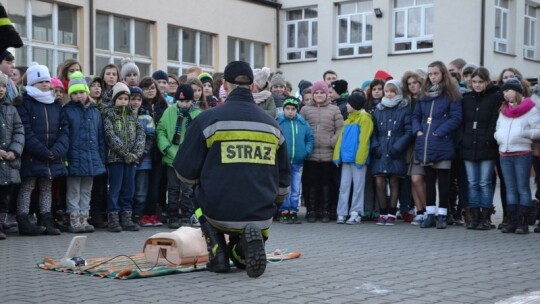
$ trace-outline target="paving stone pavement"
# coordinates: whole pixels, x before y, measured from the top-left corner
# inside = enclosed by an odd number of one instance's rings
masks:
[[[376,226],[374,222],[364,222],[358,225],[338,225],[334,223],[304,223],[300,225],[273,224],[267,247],[268,252],[276,249],[301,250],[302,258],[269,264],[264,275],[256,279],[249,278],[244,272],[236,270],[228,274],[216,274],[205,271],[144,279],[126,280],[114,280],[46,271],[37,268],[36,263],[46,256],[61,258],[74,234],[64,233],[58,236],[24,237],[9,235],[7,240],[0,242],[1,303],[186,303],[190,302],[211,303],[493,303],[524,294],[540,291],[540,233],[526,235],[502,234],[499,230],[483,231],[468,231],[464,227],[450,226],[446,230],[422,229],[399,221],[396,226]],[[146,238],[156,233],[170,230],[156,227],[134,232],[110,233],[102,230],[88,235],[84,257],[112,256],[140,252]],[[500,222],[502,214],[500,205],[494,221]]]

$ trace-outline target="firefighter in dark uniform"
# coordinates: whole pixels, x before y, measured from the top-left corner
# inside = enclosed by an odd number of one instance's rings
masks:
[[[288,161],[287,146],[277,122],[257,106],[252,96],[253,74],[251,67],[246,62],[236,61],[228,64],[224,72],[224,87],[229,93],[224,105],[202,112],[192,123],[187,131],[186,139],[180,148],[174,162],[174,166],[181,180],[196,187],[195,193],[198,206],[196,213],[208,246],[209,254],[208,270],[215,272],[230,272],[229,257],[237,268],[244,269],[250,277],[258,277],[264,273],[266,266],[266,254],[264,246],[276,207],[288,193],[290,182],[290,166]],[[225,243],[224,233],[229,235],[229,244]]]

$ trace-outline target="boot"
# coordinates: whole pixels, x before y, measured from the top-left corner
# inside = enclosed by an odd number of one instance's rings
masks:
[[[179,208],[178,204],[168,202],[167,208],[168,222],[168,228],[174,229],[178,229],[182,226],[182,222],[180,220],[179,212]],[[185,220],[189,221],[189,218]]]
[[[69,224],[69,232],[74,233],[81,233],[85,232],[85,230],[80,221],[79,216],[80,213],[78,211],[74,211],[68,214],[70,219]]]
[[[119,222],[119,216],[118,212],[111,212],[109,213],[108,214],[108,229],[106,229],[110,232],[121,232],[122,230],[122,228]]]
[[[89,215],[89,211],[80,211],[79,214],[79,219],[81,226],[84,230],[84,232],[91,233],[95,231],[95,230],[94,226],[89,224],[88,221]]]
[[[3,227],[6,222],[7,218],[7,213],[0,213],[0,240],[5,240],[6,238],[6,236],[3,230]]]
[[[227,246],[229,250],[229,255],[230,259],[233,263],[238,269],[245,269],[246,267],[245,260],[243,256],[243,249],[240,242],[240,238],[237,236],[232,236],[232,234],[229,238],[229,242]]]
[[[513,233],[516,231],[518,222],[518,205],[512,204],[507,204],[506,209],[507,216],[508,220],[508,223],[501,229],[502,233]]]
[[[497,226],[497,229],[500,230],[504,228],[507,224],[508,223],[508,219],[507,215],[503,215],[503,219],[501,223]]]
[[[41,214],[41,223],[46,229],[43,234],[50,235],[60,235],[61,231],[57,228],[55,226],[55,222],[53,218],[51,212],[47,213]]]
[[[478,225],[476,229],[479,230],[489,230],[492,228],[490,223],[488,220],[492,212],[491,208],[482,208],[479,215],[480,216]]]
[[[529,232],[529,222],[530,214],[532,210],[532,208],[528,206],[519,205],[518,214],[518,218],[517,227],[515,231],[516,234],[528,234]]]
[[[419,226],[422,228],[431,228],[436,226],[436,221],[435,214],[426,214],[423,223]]]
[[[537,213],[538,205],[539,203],[537,199],[533,199],[532,201],[532,205],[528,207],[531,210],[528,212],[528,216],[526,219],[527,224],[530,226],[535,224],[537,219]]]
[[[30,223],[28,214],[19,214],[15,217],[18,223],[19,233],[21,235],[25,235],[32,236],[41,235],[44,231],[45,233],[46,228],[42,226],[38,226]]]
[[[471,208],[467,207],[465,208],[464,217],[464,221],[466,226],[469,226],[472,220]]]
[[[481,211],[485,212],[483,211],[487,212],[486,219],[487,224],[490,226],[490,229],[495,229],[497,226],[494,224],[493,223],[491,218],[494,213],[495,215],[495,208],[486,208]]]
[[[62,232],[69,232],[69,225],[70,221],[68,213],[61,210],[59,210],[55,212],[55,221],[54,219],[55,228],[59,229]]]
[[[540,233],[540,222],[534,230],[535,233]]]
[[[470,207],[469,210],[470,210],[471,218],[469,225],[467,225],[467,229],[472,229],[474,230],[478,228],[479,219],[480,215],[480,208],[472,207]]]
[[[447,227],[447,216],[445,215],[438,215],[437,217],[436,228],[439,229],[446,229]]]
[[[96,228],[107,228],[108,223],[107,220],[107,216],[105,213],[101,213],[95,212],[93,214],[92,212],[89,219],[92,225]]]
[[[241,241],[246,267],[246,272],[249,277],[255,278],[260,276],[264,273],[266,266],[266,254],[264,244],[264,240],[260,228],[256,224],[250,223],[244,227],[244,229]]]
[[[132,221],[132,211],[122,211],[120,215],[120,221],[122,229],[126,231],[136,231],[140,230],[140,226]]]
[[[225,243],[224,235],[213,228],[209,222],[205,221],[201,225],[201,229],[205,238],[207,244],[207,248],[209,253],[209,259],[206,265],[207,269],[212,272],[220,273],[229,272],[230,268],[228,252]]]

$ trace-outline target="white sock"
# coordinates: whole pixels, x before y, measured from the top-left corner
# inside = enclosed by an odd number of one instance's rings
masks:
[[[426,214],[435,214],[436,212],[437,207],[435,206],[426,206]]]
[[[438,214],[444,216],[448,215],[447,214],[447,208],[439,208],[438,210]]]

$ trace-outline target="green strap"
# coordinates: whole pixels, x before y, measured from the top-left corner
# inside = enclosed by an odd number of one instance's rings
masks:
[[[5,17],[6,18],[0,18],[0,26],[10,25],[12,24],[9,18]]]
[[[195,211],[195,216],[196,214],[197,219],[199,219],[203,216],[203,212],[202,212],[201,208],[197,208]]]

